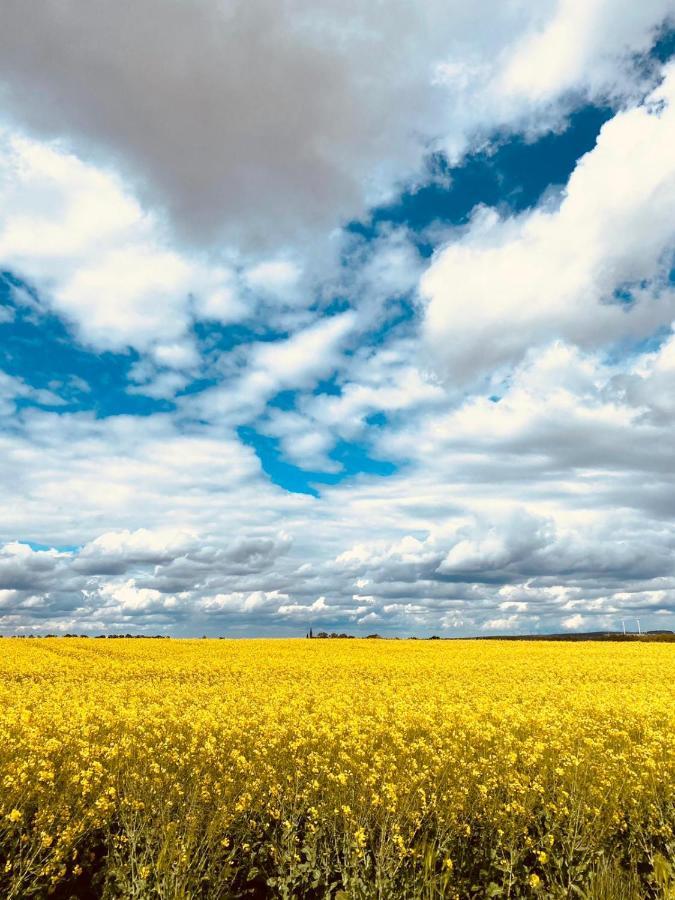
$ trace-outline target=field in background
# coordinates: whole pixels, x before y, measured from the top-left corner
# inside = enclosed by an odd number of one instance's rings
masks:
[[[4,898],[93,896],[147,898],[305,897],[380,898],[551,897],[626,898],[675,896],[672,860],[675,850],[675,647],[658,643],[581,644],[490,642],[51,640],[5,640],[0,641],[0,895]]]

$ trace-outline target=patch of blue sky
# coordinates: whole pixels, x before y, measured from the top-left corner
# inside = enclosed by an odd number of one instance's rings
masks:
[[[319,310],[323,316],[328,317],[335,316],[345,312],[351,308],[351,303],[346,297],[331,297],[327,304],[322,306],[318,304],[308,307],[312,310]],[[343,265],[348,266],[351,261],[348,254],[343,257]]]
[[[399,467],[391,461],[378,459],[369,455],[369,448],[364,444],[339,440],[328,455],[333,460],[341,465],[344,476],[349,476],[364,473],[382,476],[389,476],[398,471]]]
[[[193,330],[201,350],[205,353],[216,351],[221,352],[228,352],[242,346],[255,342],[266,342],[282,340],[289,336],[287,332],[271,329],[263,323],[236,323],[223,325],[210,321],[196,321]]]
[[[299,393],[297,390],[286,389],[288,390],[279,391],[270,401],[269,399],[267,406],[285,411],[290,411],[296,409],[296,403]]]
[[[261,433],[251,426],[241,426],[236,430],[241,441],[255,450],[263,470],[273,482],[290,492],[309,494],[315,497],[319,496],[318,490],[313,486],[313,482],[320,481],[326,482],[327,475],[319,472],[311,472],[286,461],[283,457],[278,439]]]
[[[645,337],[635,338],[626,338],[616,343],[604,356],[609,364],[616,364],[634,358],[643,354],[656,352],[664,343],[672,337],[673,331],[672,326],[661,326],[652,334]],[[627,313],[632,309],[639,298],[639,292],[649,289],[651,283],[645,279],[627,282],[618,286],[613,292],[611,297],[607,302],[622,305]],[[675,268],[670,268],[663,280],[657,287],[664,287],[670,289],[675,285]]]
[[[199,377],[201,378],[196,378],[184,387],[176,392],[176,396],[179,397],[190,396],[201,392],[209,388],[213,387],[219,383],[219,379],[215,377]]]
[[[146,416],[154,413],[173,409],[175,405],[168,401],[127,393],[129,369],[139,358],[137,353],[130,351],[125,354],[91,352],[78,344],[60,318],[43,310],[13,302],[13,288],[27,289],[24,284],[9,273],[0,275],[0,304],[13,308],[14,315],[11,321],[0,321],[0,369],[10,375],[21,379],[31,387],[41,390],[51,390],[65,401],[57,407],[39,403],[29,398],[20,399],[19,406],[47,406],[61,412],[92,411],[99,417],[121,414]]]
[[[313,393],[317,395],[324,394],[335,396],[340,396],[343,392],[336,373],[334,373],[329,379],[322,379],[318,381],[314,389]]]
[[[365,337],[364,343],[373,346],[377,346],[383,344],[395,334],[403,333],[410,324],[414,322],[418,314],[418,310],[412,295],[397,298],[393,303],[389,305],[387,317],[380,326],[370,331]]]
[[[672,337],[673,331],[672,326],[662,326],[653,333],[645,337],[635,338],[627,338],[618,342],[608,350],[604,357],[604,361],[609,365],[625,365],[633,359],[658,351],[664,343]]]
[[[29,540],[23,540],[19,543],[27,544],[33,551],[44,551],[55,550],[61,553],[72,553],[81,549],[81,545],[63,545],[45,544]]]
[[[660,63],[664,63],[675,56],[675,27],[666,24],[659,33],[650,53],[651,57]]]
[[[397,466],[390,462],[370,457],[366,444],[338,441],[328,456],[342,467],[339,472],[326,472],[304,469],[284,459],[278,439],[261,433],[251,426],[241,426],[236,430],[242,442],[254,449],[264,471],[273,482],[290,492],[301,493],[319,497],[319,485],[334,485],[347,478],[366,473],[385,477],[397,471]]]
[[[620,286],[614,290],[612,297],[613,302],[615,302],[626,307],[632,306],[635,301],[635,295],[629,286]]]
[[[375,238],[383,225],[403,225],[419,236],[418,250],[425,256],[434,252],[428,229],[436,223],[448,226],[465,225],[473,209],[480,204],[521,212],[535,205],[551,187],[564,185],[575,167],[578,159],[594,147],[600,128],[614,114],[610,108],[586,105],[571,113],[564,130],[546,134],[535,141],[528,141],[521,135],[495,135],[487,148],[468,156],[459,167],[450,167],[443,155],[435,155],[429,159],[427,184],[404,191],[394,203],[374,209],[367,220],[349,223],[348,230],[367,238]]]

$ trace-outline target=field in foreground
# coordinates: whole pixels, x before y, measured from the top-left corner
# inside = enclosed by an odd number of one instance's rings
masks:
[[[675,854],[675,646],[666,644],[604,644],[322,641],[0,640],[0,897],[44,897],[226,898],[242,896],[376,898],[563,897],[626,898],[675,896],[675,877],[669,861]]]

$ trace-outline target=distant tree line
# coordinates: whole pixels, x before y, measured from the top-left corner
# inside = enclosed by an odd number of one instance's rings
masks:
[[[311,628],[306,637],[312,639],[334,639],[338,638],[345,639],[352,639],[356,636],[350,634],[333,632],[330,633],[323,631],[314,634]]]
[[[51,633],[43,634],[30,634],[8,635],[14,639],[32,639],[57,638],[91,638],[92,636],[87,634],[67,633],[60,635]],[[105,634],[95,635],[92,639],[126,639],[131,638],[154,639],[170,639],[170,635],[162,635],[128,634]],[[0,638],[5,637],[0,634]]]
[[[306,635],[307,638],[314,639],[356,639],[355,635],[344,633],[330,632],[330,633],[323,631],[314,634],[311,628]],[[363,639],[375,639],[380,640],[385,639],[379,634],[375,633],[371,634],[365,635]],[[437,634],[425,639],[432,640],[440,640],[441,638]],[[420,638],[414,637],[409,637],[408,640],[417,640]],[[389,640],[402,640],[398,637],[394,637]]]
[[[481,636],[474,639],[488,641],[492,640],[513,641],[556,641],[569,642],[592,641],[621,642],[675,642],[675,633],[670,630],[654,630],[640,633],[602,632],[551,634],[510,635],[489,635]]]

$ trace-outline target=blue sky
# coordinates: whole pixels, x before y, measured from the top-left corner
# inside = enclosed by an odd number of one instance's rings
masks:
[[[675,368],[672,202],[675,198],[673,5],[653,0],[640,9],[609,2],[525,4],[517,11],[484,0],[474,17],[435,3],[397,5],[391,16],[355,3],[351,36],[337,50],[332,36],[344,13],[329,3],[293,7],[293,25],[264,1],[232,8],[249,26],[251,47],[234,46],[214,4],[197,2],[189,14],[141,0],[139,19],[157,22],[156,47],[141,46],[126,12],[99,4],[47,5],[31,36],[20,4],[11,1],[0,49],[0,432],[4,494],[0,553],[0,633],[126,631],[180,634],[303,634],[309,626],[360,633],[462,635],[618,628],[622,618],[640,617],[644,627],[675,627],[675,532],[670,525],[675,489],[670,458]],[[91,38],[87,54],[68,43],[73,20]],[[252,62],[273,36],[279,48],[264,71]],[[185,29],[192,35],[191,68],[183,64]]]

